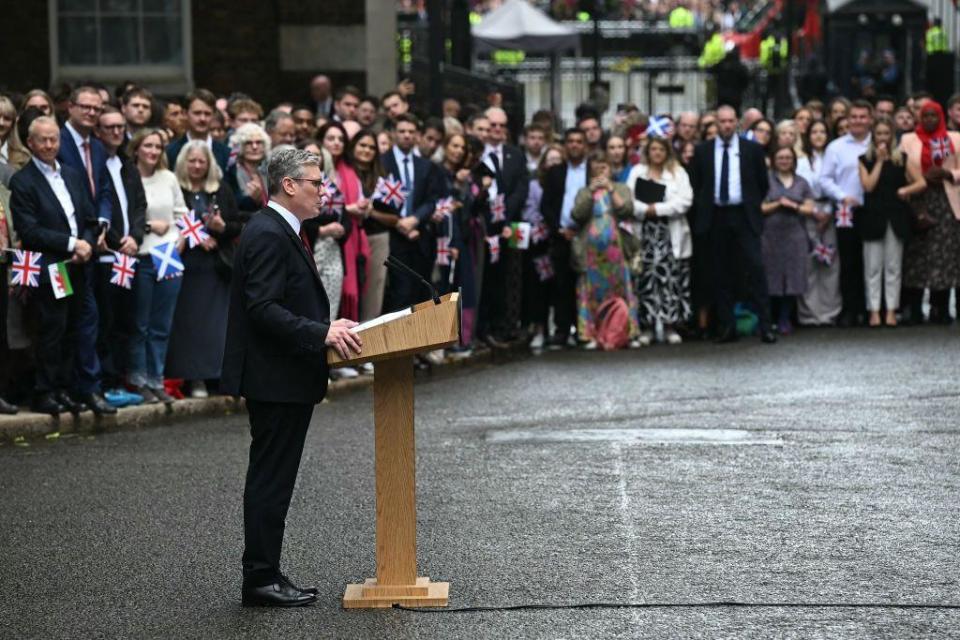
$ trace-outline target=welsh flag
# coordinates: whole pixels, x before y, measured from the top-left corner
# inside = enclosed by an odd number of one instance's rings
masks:
[[[59,262],[48,266],[48,271],[52,288],[56,299],[61,299],[73,294],[73,290],[67,269],[67,262]]]
[[[527,222],[515,222],[510,224],[511,230],[511,234],[509,238],[508,243],[511,248],[524,250],[529,248],[531,236],[531,224]]]

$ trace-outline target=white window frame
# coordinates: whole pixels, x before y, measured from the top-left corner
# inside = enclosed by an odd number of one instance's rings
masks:
[[[59,19],[58,0],[48,0],[49,38],[51,73],[51,84],[63,81],[89,80],[102,82],[106,84],[120,82],[128,79],[149,85],[153,90],[159,92],[184,93],[193,88],[192,13],[192,0],[181,0],[181,23],[182,63],[178,65],[61,65],[59,61]]]

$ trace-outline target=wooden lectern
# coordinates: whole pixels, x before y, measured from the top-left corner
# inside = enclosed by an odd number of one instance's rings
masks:
[[[377,577],[368,579],[362,584],[348,584],[342,603],[344,608],[387,608],[395,604],[415,606],[447,606],[449,583],[431,582],[428,577],[418,577],[416,562],[415,447],[414,428],[414,369],[411,355],[450,346],[459,341],[460,323],[460,302],[458,292],[442,296],[439,304],[429,301],[416,305],[409,314],[377,324],[377,319],[357,328],[363,344],[360,357],[344,360],[332,349],[327,353],[330,367],[353,366],[368,362],[376,363],[374,389],[376,502],[376,555]]]

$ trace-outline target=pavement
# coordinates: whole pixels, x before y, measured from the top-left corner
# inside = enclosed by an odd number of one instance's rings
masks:
[[[960,518],[960,391],[957,386],[960,333],[956,328],[927,327],[895,330],[810,330],[768,346],[751,339],[732,345],[697,344],[612,353],[564,352],[437,370],[417,381],[418,551],[419,574],[451,583],[451,608],[597,602],[683,604],[736,600],[761,604],[804,603],[822,606],[635,608],[427,613],[340,609],[344,586],[375,575],[372,396],[369,385],[337,393],[316,409],[287,526],[283,569],[296,581],[319,586],[319,603],[299,610],[242,609],[239,605],[242,488],[249,438],[244,414],[172,419],[163,428],[71,433],[0,445],[0,638],[960,638],[960,609],[834,608],[839,603],[960,605]]]

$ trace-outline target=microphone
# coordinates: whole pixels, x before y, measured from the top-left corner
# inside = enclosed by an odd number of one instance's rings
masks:
[[[385,267],[392,268],[403,273],[408,277],[415,279],[429,291],[434,303],[438,305],[442,302],[434,286],[415,271],[391,254],[384,263]]]

